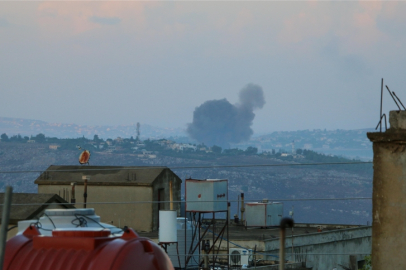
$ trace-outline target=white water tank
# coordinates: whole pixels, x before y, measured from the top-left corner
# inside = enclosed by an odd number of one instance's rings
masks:
[[[177,242],[177,211],[175,210],[160,210],[159,213],[159,242],[162,243],[172,243]]]
[[[246,227],[262,227],[279,226],[280,221],[283,215],[283,204],[279,202],[254,202],[250,203],[245,203],[245,209]]]
[[[218,212],[227,211],[228,191],[228,180],[224,179],[210,179],[204,180],[186,179],[185,182],[186,187],[185,189],[186,211],[189,212]]]

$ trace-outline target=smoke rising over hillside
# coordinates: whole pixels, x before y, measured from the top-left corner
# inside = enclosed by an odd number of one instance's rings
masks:
[[[210,100],[205,102],[194,110],[193,117],[193,122],[188,124],[187,133],[194,139],[209,146],[216,145],[224,147],[228,147],[230,143],[237,143],[243,141],[248,140],[253,133],[251,126],[255,115],[253,111],[256,109],[261,109],[265,103],[263,91],[259,85],[249,84],[239,92],[239,103],[233,105],[227,99],[215,100]]]

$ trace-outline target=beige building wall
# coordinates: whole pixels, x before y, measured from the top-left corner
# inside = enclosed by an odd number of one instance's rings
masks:
[[[385,132],[367,133],[368,137],[373,143],[374,158],[373,163],[374,168],[373,185],[373,212],[372,245],[372,265],[374,270],[397,269],[406,269],[406,261],[404,251],[406,248],[406,226],[403,224],[406,219],[406,116],[406,112],[390,111],[390,120],[391,128]]]
[[[87,208],[94,208],[97,215],[101,216],[101,221],[121,228],[127,226],[136,230],[148,232],[152,230],[152,203],[137,203],[152,200],[152,187],[148,186],[127,186],[95,185],[88,185],[87,190]],[[69,191],[69,202],[72,197],[71,192],[73,186],[67,185],[38,185],[38,193],[52,193],[59,194],[62,198],[64,188]],[[84,208],[83,202],[84,185],[75,185],[76,208]]]

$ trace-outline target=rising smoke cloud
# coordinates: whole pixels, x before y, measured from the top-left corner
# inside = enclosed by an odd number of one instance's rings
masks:
[[[190,137],[209,146],[216,145],[223,147],[229,147],[229,143],[237,143],[248,140],[253,133],[251,126],[255,115],[253,111],[256,109],[260,109],[264,106],[265,102],[263,90],[259,85],[249,84],[239,92],[239,103],[232,105],[227,99],[215,100],[210,100],[205,102],[194,110],[193,117],[193,122],[188,124],[187,131]]]

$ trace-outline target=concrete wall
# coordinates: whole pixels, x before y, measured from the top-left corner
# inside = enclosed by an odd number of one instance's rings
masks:
[[[181,180],[168,170],[164,170],[162,174],[154,181],[153,190],[153,201],[158,201],[158,195],[159,189],[164,189],[164,198],[161,198],[162,201],[169,201],[170,199],[169,182],[172,182],[172,187],[173,201],[178,201],[178,203],[173,203],[173,210],[178,210],[178,216],[180,216],[180,211],[181,189]],[[158,209],[158,204],[154,203],[152,207],[153,211],[153,230],[158,230],[158,220],[159,216]],[[170,210],[170,206],[169,202],[164,204],[164,209],[160,210]]]
[[[152,208],[152,203],[138,203],[116,204],[92,204],[92,202],[126,202],[151,201],[153,197],[153,191],[152,187],[144,186],[104,186],[88,185],[87,192],[87,208],[94,208],[97,215],[101,216],[101,221],[119,227],[127,226],[139,231],[151,231],[153,227]],[[63,194],[63,187],[71,191],[71,185],[38,185],[38,193],[50,193]],[[84,185],[76,185],[76,202],[75,207],[79,208],[83,208],[83,201]]]
[[[382,133],[378,132],[366,134],[373,143],[374,158],[373,163],[374,168],[373,187],[373,233],[372,256],[372,265],[374,270],[389,269],[406,269],[406,262],[404,251],[406,248],[406,226],[403,224],[406,219],[406,116],[406,111],[391,111],[389,120],[391,125],[390,129]]]
[[[303,263],[286,263],[284,269],[288,270],[289,269],[305,269]],[[257,270],[279,270],[279,265],[269,265],[265,266],[258,266],[253,269]]]
[[[286,249],[286,259],[297,262],[306,262],[306,267],[313,267],[312,270],[343,269],[340,265],[349,267],[349,258],[351,254],[366,254],[356,256],[358,261],[362,261],[366,255],[370,254],[372,243],[371,241],[372,229],[371,225],[363,227],[308,234],[294,237],[294,256],[291,255],[292,239],[288,236],[285,243]],[[279,251],[279,239],[273,239],[271,240],[265,240],[265,249],[267,253],[278,255]],[[268,255],[268,260],[272,260],[275,258]],[[341,254],[339,255],[327,255],[329,254]]]

